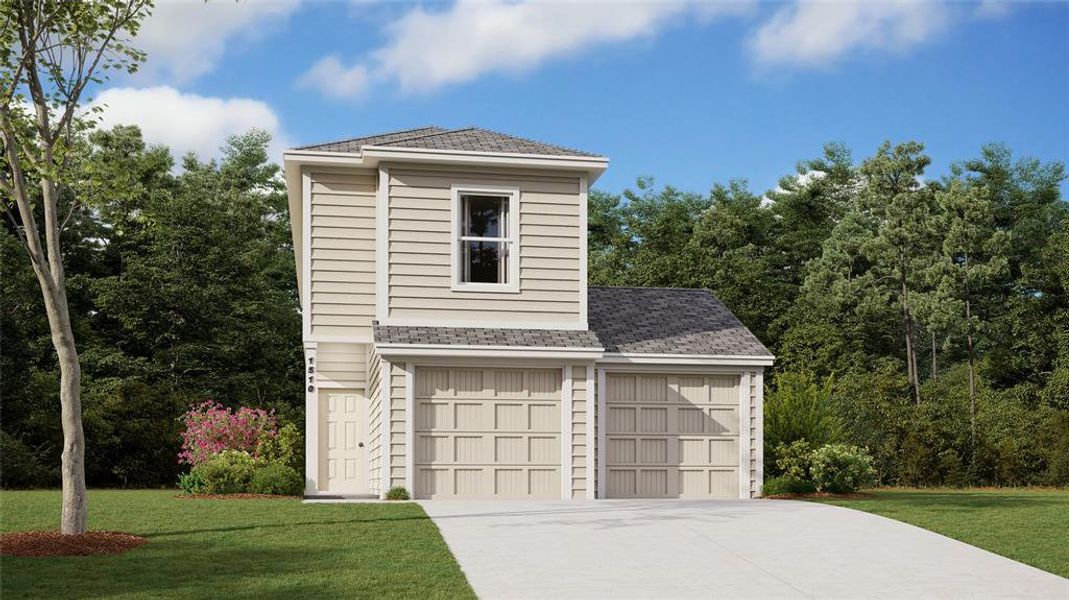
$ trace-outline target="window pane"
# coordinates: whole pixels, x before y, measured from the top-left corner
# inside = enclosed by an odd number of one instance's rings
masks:
[[[464,226],[462,235],[476,237],[507,237],[508,205],[508,198],[493,196],[465,195],[463,199],[464,209]]]
[[[462,264],[461,282],[480,283],[508,283],[507,279],[508,267],[507,243],[497,242],[463,241],[461,244]]]

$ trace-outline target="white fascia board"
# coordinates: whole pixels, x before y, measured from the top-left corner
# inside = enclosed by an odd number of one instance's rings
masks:
[[[660,353],[605,353],[600,362],[607,363],[636,364],[665,364],[688,365],[731,366],[773,366],[774,357],[756,355],[752,356],[734,355],[677,354]]]
[[[304,150],[291,150],[284,153],[284,161],[287,165],[292,162],[302,164],[333,165],[352,165],[373,168],[383,161],[402,163],[430,163],[487,166],[506,166],[582,171],[588,173],[588,185],[592,185],[608,167],[609,159],[600,157],[574,156],[565,155],[557,156],[530,154],[401,148],[378,146],[365,146],[357,153]]]
[[[475,358],[541,358],[595,360],[601,357],[604,352],[600,349],[562,348],[542,347],[498,346],[445,345],[432,344],[376,344],[376,350],[382,357],[452,357]]]

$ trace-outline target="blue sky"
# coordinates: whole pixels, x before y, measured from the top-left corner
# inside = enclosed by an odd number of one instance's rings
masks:
[[[706,191],[714,183],[744,177],[758,193],[771,187],[801,159],[817,156],[826,141],[844,141],[859,159],[869,154],[885,139],[924,141],[934,161],[929,177],[939,177],[951,161],[974,157],[982,144],[1001,140],[1021,156],[1069,160],[1069,3],[974,3],[894,2],[854,4],[720,2],[692,4],[676,2],[609,4],[600,3],[478,2],[418,4],[387,2],[162,2],[138,42],[151,56],[140,74],[110,82],[96,96],[108,106],[105,123],[141,123],[149,140],[210,155],[225,135],[258,125],[280,138],[275,148],[432,124],[458,127],[475,125],[605,154],[612,162],[597,187],[620,192],[642,174],[687,190]]]

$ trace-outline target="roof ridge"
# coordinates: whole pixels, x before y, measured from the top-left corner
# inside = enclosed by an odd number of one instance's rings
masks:
[[[437,129],[444,130],[435,133],[443,133],[450,130],[440,127],[436,125],[425,126],[399,130],[370,135],[359,136],[343,139],[305,145],[294,148],[296,150],[305,149],[328,144],[342,144],[372,137],[383,137],[430,129]],[[401,141],[409,139],[416,139],[427,134],[405,137],[393,141]]]
[[[681,286],[625,286],[605,285],[589,286],[589,288],[602,289],[632,289],[669,290],[698,291],[712,293],[709,288],[679,287]]]

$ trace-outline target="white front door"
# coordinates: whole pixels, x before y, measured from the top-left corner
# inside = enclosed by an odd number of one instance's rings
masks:
[[[319,462],[320,466],[319,489],[326,492],[359,494],[368,493],[367,469],[365,441],[367,401],[362,391],[354,390],[328,390],[320,391]]]

